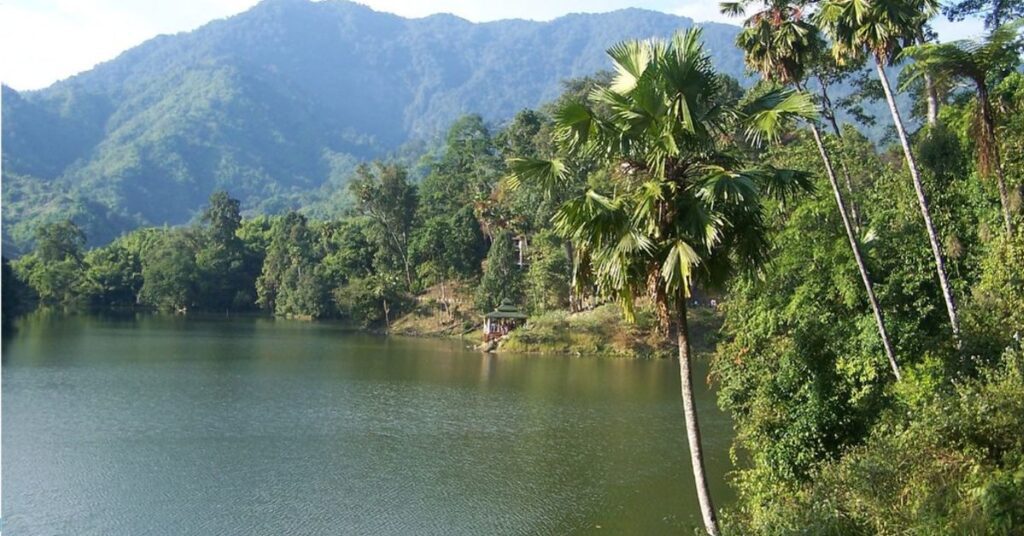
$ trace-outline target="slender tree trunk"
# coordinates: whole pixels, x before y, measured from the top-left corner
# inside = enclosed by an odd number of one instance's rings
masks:
[[[847,207],[855,230],[859,233],[861,220],[854,197],[854,190],[852,184],[851,175],[846,162],[846,155],[841,155],[839,161],[844,177],[845,184],[849,198]],[[834,110],[827,92],[827,84],[819,75],[818,80],[821,87],[823,107],[825,111],[824,115],[828,120],[837,139],[840,140],[842,147],[843,136],[836,119]],[[803,90],[800,84],[797,88]]]
[[[573,272],[570,277],[571,277],[568,300],[570,313],[575,313],[581,311],[579,295],[575,281],[575,274],[576,266],[574,252],[574,247],[571,240],[566,239],[563,244],[568,264]]]
[[[876,68],[903,150],[908,166],[933,253],[936,269],[944,299],[954,339],[958,347],[960,346],[960,327],[955,299],[951,288],[946,270],[944,257],[930,213],[927,197],[923,188],[916,163],[889,82],[882,59],[875,57]]]
[[[821,138],[817,125],[811,122],[810,127],[826,170],[850,245],[864,285],[889,364],[897,381],[901,380],[900,372],[885,325],[883,315],[874,292],[871,278],[863,259],[858,242],[849,219],[843,208],[844,202],[828,153]]]
[[[699,505],[706,532],[711,536],[719,536],[717,520],[706,477],[699,425],[693,392],[687,313],[686,293],[681,291],[676,299],[678,319],[677,339],[679,356],[680,386],[689,450]]]
[[[928,74],[924,74],[923,80],[924,80],[926,94],[927,118],[927,124],[933,126],[937,124],[938,120],[938,102],[937,91],[932,77]]]
[[[440,299],[442,315],[441,316],[441,324],[443,325],[447,322],[448,318],[448,312],[449,308],[447,302],[446,286],[445,279],[442,275],[440,286],[441,294]]]
[[[979,92],[978,99],[980,103],[987,142],[982,150],[986,150],[990,153],[985,157],[991,160],[991,164],[995,169],[1005,230],[1008,235],[1013,235],[1014,227],[1009,204],[1009,200],[1001,158],[1000,150],[995,129],[995,122],[987,88],[982,82],[978,86]]]
[[[933,79],[929,73],[925,72],[923,78],[925,86],[927,117],[927,124],[933,126],[937,124],[938,112],[939,106],[936,86]],[[922,32],[918,35],[917,42],[920,45],[926,44],[926,40]]]
[[[407,290],[411,292],[413,288],[412,270],[408,252],[408,245],[406,241],[404,241],[400,244],[402,261],[403,261],[405,275],[407,283]]]

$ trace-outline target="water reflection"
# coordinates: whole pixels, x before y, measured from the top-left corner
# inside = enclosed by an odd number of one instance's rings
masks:
[[[560,534],[593,532],[658,534],[693,527],[699,522],[689,471],[674,362],[487,355],[466,351],[464,342],[379,337],[349,332],[338,325],[275,321],[263,318],[57,317],[41,315],[24,318],[4,347],[3,503],[8,533],[145,534],[286,533],[320,534]],[[715,409],[709,391],[698,391],[713,490],[720,502],[729,498],[721,477],[728,468],[729,421]]]

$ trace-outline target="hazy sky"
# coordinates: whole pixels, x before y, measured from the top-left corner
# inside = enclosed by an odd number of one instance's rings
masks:
[[[111,59],[121,52],[159,34],[191,30],[209,21],[239,13],[256,4],[254,0],[0,0],[0,81],[17,89],[36,89],[90,68],[99,62]],[[690,17],[698,21],[714,20],[732,22],[718,14],[718,0],[518,0],[514,1],[486,0],[360,0],[378,11],[386,11],[409,17],[419,17],[446,11],[477,22],[507,18],[547,20],[572,12],[603,12],[628,7],[641,7]],[[944,41],[981,33],[981,24],[977,21],[952,24],[938,18],[934,23]]]

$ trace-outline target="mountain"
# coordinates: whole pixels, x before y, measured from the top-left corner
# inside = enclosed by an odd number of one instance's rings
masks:
[[[223,188],[241,200],[248,211],[279,212],[340,189],[355,162],[392,153],[412,141],[431,139],[461,114],[476,113],[498,125],[524,107],[535,107],[559,95],[562,81],[608,68],[605,48],[624,38],[666,37],[695,23],[690,19],[635,8],[600,14],[573,14],[548,22],[510,20],[477,24],[446,14],[410,20],[346,1],[266,0],[245,13],[208,24],[192,32],[156,37],[93,69],[38,91],[19,92],[4,86],[2,96],[4,252],[27,245],[32,227],[41,221],[70,216],[83,225],[92,243],[102,243],[135,226],[185,223],[194,217],[212,191]],[[703,23],[705,42],[719,70],[737,77],[743,76],[742,56],[733,44],[737,27]]]

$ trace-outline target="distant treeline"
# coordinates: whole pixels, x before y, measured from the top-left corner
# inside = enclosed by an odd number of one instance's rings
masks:
[[[280,316],[304,318],[347,318],[365,326],[382,326],[411,305],[416,293],[441,283],[441,302],[448,300],[443,283],[455,281],[476,288],[476,310],[489,311],[506,298],[533,311],[563,308],[570,304],[570,249],[545,226],[556,206],[527,189],[511,192],[501,188],[505,152],[522,150],[543,140],[544,117],[539,112],[525,111],[495,137],[479,116],[466,116],[451,127],[443,155],[424,164],[431,170],[421,184],[414,184],[403,165],[378,162],[359,167],[347,188],[354,204],[343,219],[317,222],[296,211],[276,216],[241,217],[239,201],[222,191],[213,194],[198,223],[190,227],[137,229],[100,248],[85,250],[86,236],[69,220],[39,226],[35,235],[36,250],[10,263],[15,291],[4,296],[7,303],[19,295],[23,304],[70,308],[142,307],[182,313],[190,311],[267,311]],[[593,81],[585,80],[573,84],[576,92],[584,91]]]

